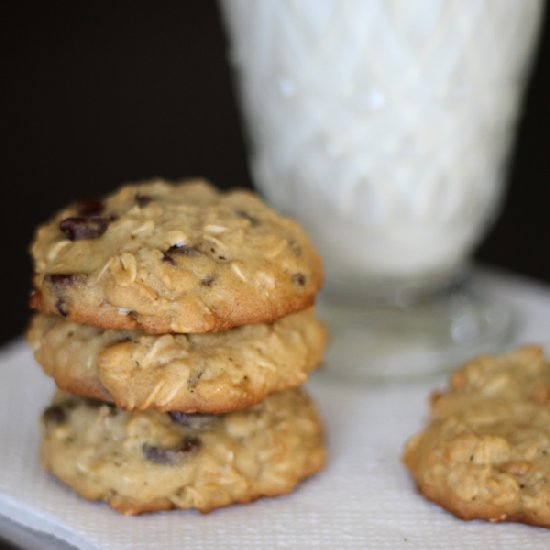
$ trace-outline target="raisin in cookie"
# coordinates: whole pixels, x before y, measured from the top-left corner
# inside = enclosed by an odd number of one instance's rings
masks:
[[[37,359],[46,373],[54,378],[58,387],[73,394],[107,400],[124,409],[142,409],[151,408],[189,412],[220,413],[252,406],[270,394],[303,384],[309,373],[321,360],[326,342],[326,332],[322,324],[316,319],[312,310],[307,310],[268,324],[249,325],[218,333],[198,334],[173,334],[154,336],[134,331],[106,331],[66,321],[56,316],[38,315],[33,320],[28,336]]]
[[[447,392],[433,396],[431,406],[431,419],[428,428],[407,443],[404,454],[404,462],[414,477],[421,493],[462,519],[480,518],[491,521],[516,521],[550,528],[550,367],[539,348],[531,347],[499,357],[481,357],[464,366],[452,375],[450,386]]]
[[[262,496],[273,496],[289,493],[299,481],[321,469],[325,461],[321,423],[310,399],[298,390],[290,390],[270,397],[253,408],[217,416],[193,415],[149,411],[129,413],[98,401],[84,399],[61,393],[57,394],[52,405],[43,414],[44,437],[42,448],[42,461],[45,468],[87,499],[107,501],[113,508],[127,515],[176,508],[196,508],[203,512],[234,503],[245,503]]]
[[[255,195],[242,189],[223,194],[204,181],[196,180],[171,185],[161,179],[139,184],[126,186],[102,200],[84,200],[59,212],[53,220],[38,229],[32,248],[35,271],[32,307],[104,329],[140,329],[149,333],[181,333],[219,331],[246,324],[272,321],[311,306],[321,285],[322,273],[319,259],[302,229],[293,221],[283,218],[270,209]]]

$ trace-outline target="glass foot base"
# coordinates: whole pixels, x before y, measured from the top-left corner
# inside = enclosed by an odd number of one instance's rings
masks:
[[[513,312],[510,307],[471,283],[466,283],[448,290],[445,294],[424,303],[403,307],[374,305],[370,306],[338,302],[322,294],[318,304],[319,314],[330,330],[330,345],[320,372],[342,378],[381,382],[411,380],[441,373],[451,369],[479,354],[495,352],[503,348],[513,335],[515,326]]]

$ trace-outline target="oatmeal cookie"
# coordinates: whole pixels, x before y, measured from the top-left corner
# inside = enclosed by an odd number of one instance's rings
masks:
[[[270,323],[249,325],[218,333],[196,334],[171,334],[154,336],[134,331],[103,331],[96,328],[67,321],[58,317],[39,314],[33,320],[28,335],[36,357],[46,373],[54,378],[58,387],[73,394],[110,401],[124,409],[138,409],[155,408],[161,410],[210,413],[221,413],[252,406],[270,394],[303,384],[309,373],[321,360],[326,342],[326,331],[310,309]]]
[[[526,347],[515,352],[497,357],[483,356],[462,367],[452,375],[449,390],[432,397],[430,423],[426,430],[417,435],[407,443],[403,459],[414,478],[422,494],[464,520],[479,518],[494,522],[511,521],[550,527],[550,364],[546,361],[542,350],[536,347]]]
[[[309,398],[298,390],[290,390],[267,398],[260,404],[243,411],[214,416],[162,413],[157,411],[125,412],[102,402],[58,393],[43,415],[44,435],[41,454],[44,467],[85,498],[104,501],[117,510],[127,515],[177,508],[195,508],[203,512],[234,503],[246,503],[259,497],[281,495],[290,492],[300,480],[320,470],[325,462],[322,429],[318,416]]]
[[[35,272],[34,282],[35,290],[30,305],[46,313],[57,314],[73,321],[107,329],[139,329],[149,333],[185,333],[219,331],[246,324],[270,322],[311,306],[323,280],[320,260],[302,229],[293,221],[283,218],[270,209],[253,193],[243,190],[221,193],[205,181],[195,180],[170,184],[162,179],[126,186],[102,200],[90,199],[81,201],[59,212],[55,218],[38,229],[32,248]]]

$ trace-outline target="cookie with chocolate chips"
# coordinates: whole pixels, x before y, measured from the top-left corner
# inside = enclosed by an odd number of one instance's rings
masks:
[[[36,357],[46,373],[54,378],[58,387],[74,394],[108,400],[125,409],[153,408],[170,411],[221,413],[254,405],[270,394],[303,384],[309,373],[320,362],[326,343],[326,331],[310,309],[267,324],[248,325],[217,333],[149,335],[136,331],[122,331],[104,330],[71,322],[56,316],[39,314],[33,320],[28,335]]]
[[[234,503],[246,503],[263,496],[274,496],[289,493],[299,481],[321,469],[325,461],[322,428],[313,404],[306,395],[297,390],[289,390],[267,398],[253,408],[217,416],[169,414],[151,410],[131,413],[62,393],[57,394],[52,405],[43,414],[42,462],[46,469],[85,498],[104,501],[117,510],[127,515],[177,508],[195,508],[203,512]]]
[[[93,199],[83,200],[59,212],[53,220],[38,229],[32,248],[35,271],[32,306],[44,312],[105,329],[139,329],[149,333],[185,333],[219,331],[246,324],[270,322],[311,306],[322,281],[320,261],[309,240],[297,224],[276,214],[252,193],[242,190],[221,193],[204,181],[196,180],[171,184],[161,179],[123,187],[103,200]]]
[[[483,356],[459,369],[452,375],[449,390],[432,397],[430,422],[428,428],[407,442],[403,460],[416,482],[421,493],[462,519],[484,519],[493,522],[508,521],[550,527],[550,366],[540,348],[530,347],[499,357]]]

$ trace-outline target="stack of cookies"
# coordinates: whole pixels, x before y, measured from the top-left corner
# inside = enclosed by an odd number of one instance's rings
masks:
[[[174,508],[196,508],[203,511],[264,496],[285,494],[301,480],[322,468],[325,458],[320,420],[310,399],[299,389],[324,353],[326,335],[312,308],[322,277],[319,259],[300,226],[268,209],[258,197],[244,190],[221,193],[203,180],[172,184],[157,180],[124,187],[104,200],[90,199],[78,202],[38,229],[32,249],[35,271],[32,307],[37,310],[28,334],[37,360],[59,389],[43,416],[42,461],[46,469],[86,498],[103,500],[122,513],[131,514]]]

